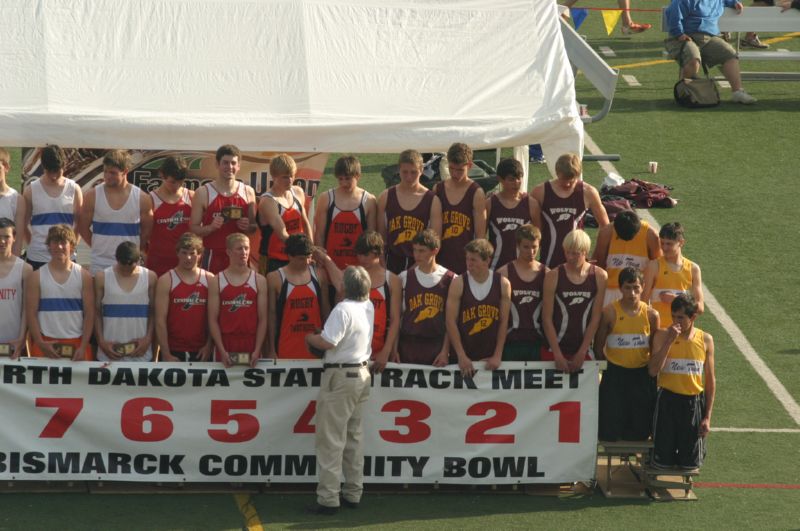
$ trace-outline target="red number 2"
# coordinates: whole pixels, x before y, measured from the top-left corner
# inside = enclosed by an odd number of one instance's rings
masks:
[[[483,416],[490,411],[494,411],[494,416],[482,420],[470,426],[466,433],[465,440],[466,444],[513,444],[515,441],[515,434],[487,434],[486,431],[506,426],[512,423],[516,418],[517,412],[513,405],[503,402],[488,401],[474,404],[468,408],[467,415],[472,416]]]
[[[76,419],[83,407],[83,398],[36,398],[35,406],[43,408],[56,408],[55,412],[40,434],[39,438],[62,438],[66,432]]]

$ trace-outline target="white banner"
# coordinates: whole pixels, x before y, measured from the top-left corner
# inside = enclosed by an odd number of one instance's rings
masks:
[[[319,362],[263,362],[256,368],[223,369],[218,363],[80,363],[28,359],[0,362],[0,417],[5,425],[0,435],[0,480],[69,480],[289,482],[315,482],[314,411],[322,369]],[[592,479],[596,473],[598,362],[586,362],[582,373],[569,375],[556,370],[552,363],[505,363],[495,372],[480,370],[472,380],[463,379],[456,365],[443,368],[391,364],[375,378],[364,414],[365,474],[366,483],[561,483]]]

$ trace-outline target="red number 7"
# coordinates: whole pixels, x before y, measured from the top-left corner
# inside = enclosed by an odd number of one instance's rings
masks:
[[[35,406],[43,408],[56,408],[56,411],[40,434],[38,438],[62,438],[65,433],[73,423],[82,409],[83,405],[83,398],[36,398]]]

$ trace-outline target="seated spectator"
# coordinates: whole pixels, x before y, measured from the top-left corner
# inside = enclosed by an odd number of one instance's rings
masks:
[[[176,247],[178,265],[160,277],[156,286],[155,307],[155,329],[160,352],[160,360],[170,362],[209,361],[211,356],[212,341],[208,331],[208,323],[207,310],[209,281],[215,276],[200,268],[199,263],[204,251],[201,237],[186,231],[178,240]]]
[[[746,92],[742,87],[738,55],[731,45],[719,36],[720,32],[718,22],[724,11],[724,7],[733,7],[740,13],[744,7],[737,0],[672,0],[665,13],[667,27],[670,37],[664,42],[670,58],[675,59],[681,66],[681,78],[696,78],[700,72],[701,62],[709,67],[720,65],[723,75],[730,84],[732,92],[731,101],[743,104],[754,104],[757,100]]]
[[[691,294],[681,294],[671,302],[671,324],[666,330],[659,330],[654,340],[653,354],[649,362],[650,376],[658,376],[658,391],[654,421],[654,446],[652,464],[655,468],[695,469],[701,467],[705,454],[705,438],[710,431],[710,422],[715,396],[714,343],[712,335],[693,326],[697,315],[698,306]]]
[[[466,260],[466,272],[454,279],[449,288],[446,310],[446,324],[451,346],[451,352],[455,354],[461,372],[467,377],[471,377],[475,372],[473,361],[485,360],[485,368],[490,371],[500,367],[507,332],[511,295],[511,288],[509,280],[488,268],[494,250],[486,239],[476,239],[465,246]]]
[[[56,359],[67,357],[75,361],[83,360],[88,361],[94,360],[90,342],[94,323],[95,309],[93,282],[89,272],[70,259],[77,244],[77,237],[72,228],[66,225],[54,225],[49,229],[45,242],[51,256],[50,262],[30,274],[25,295],[25,302],[27,321],[31,336],[30,355],[36,357],[47,357]]]
[[[655,386],[654,380],[648,373],[651,339],[659,327],[658,313],[641,300],[643,281],[642,272],[632,267],[625,267],[618,274],[617,282],[621,287],[622,297],[604,308],[594,343],[597,356],[603,355],[607,361],[607,368],[600,383],[599,396],[599,439],[603,441],[627,440],[632,441],[647,440],[651,434]]]
[[[95,278],[96,321],[95,332],[98,348],[97,359],[101,361],[152,361],[153,355],[154,321],[153,317],[155,288],[157,280],[155,273],[139,265],[141,257],[139,249],[134,242],[127,241],[119,244],[115,252],[116,264],[96,273]]]
[[[658,258],[661,254],[660,243],[658,233],[645,221],[640,220],[636,212],[631,210],[620,212],[615,218],[612,224],[607,225],[598,231],[597,240],[593,257],[596,265],[606,270],[608,275],[608,282],[603,307],[620,298],[621,294],[617,279],[621,270],[626,267],[632,267],[637,270],[644,271],[650,261]]]
[[[16,229],[13,221],[7,218],[0,218],[0,292],[2,296],[0,300],[0,356],[10,356],[12,360],[19,358],[26,350],[27,327],[24,303],[24,289],[32,270],[31,266],[12,253],[16,236]]]
[[[499,274],[508,279],[511,286],[511,307],[508,325],[508,331],[502,357],[503,361],[540,361],[543,342],[541,327],[541,307],[544,278],[548,269],[536,260],[542,233],[534,226],[527,223],[516,229],[515,233],[517,258],[497,270]]]
[[[543,301],[542,324],[549,347],[542,355],[542,361],[554,361],[558,369],[568,372],[578,372],[585,361],[595,357],[590,347],[600,322],[602,308],[599,302],[603,300],[607,276],[605,270],[589,263],[586,258],[592,243],[589,237],[583,230],[575,230],[568,234],[562,243],[567,262],[546,273],[543,288]]]

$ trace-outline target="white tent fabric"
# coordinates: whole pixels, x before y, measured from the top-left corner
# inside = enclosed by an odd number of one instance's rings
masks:
[[[166,149],[207,149],[231,142],[245,150],[395,152],[409,147],[441,151],[457,140],[477,148],[542,143],[547,153],[582,152],[582,125],[575,105],[573,80],[562,39],[554,0],[3,0],[0,4],[0,119],[0,146],[39,146],[49,142],[74,147]]]

